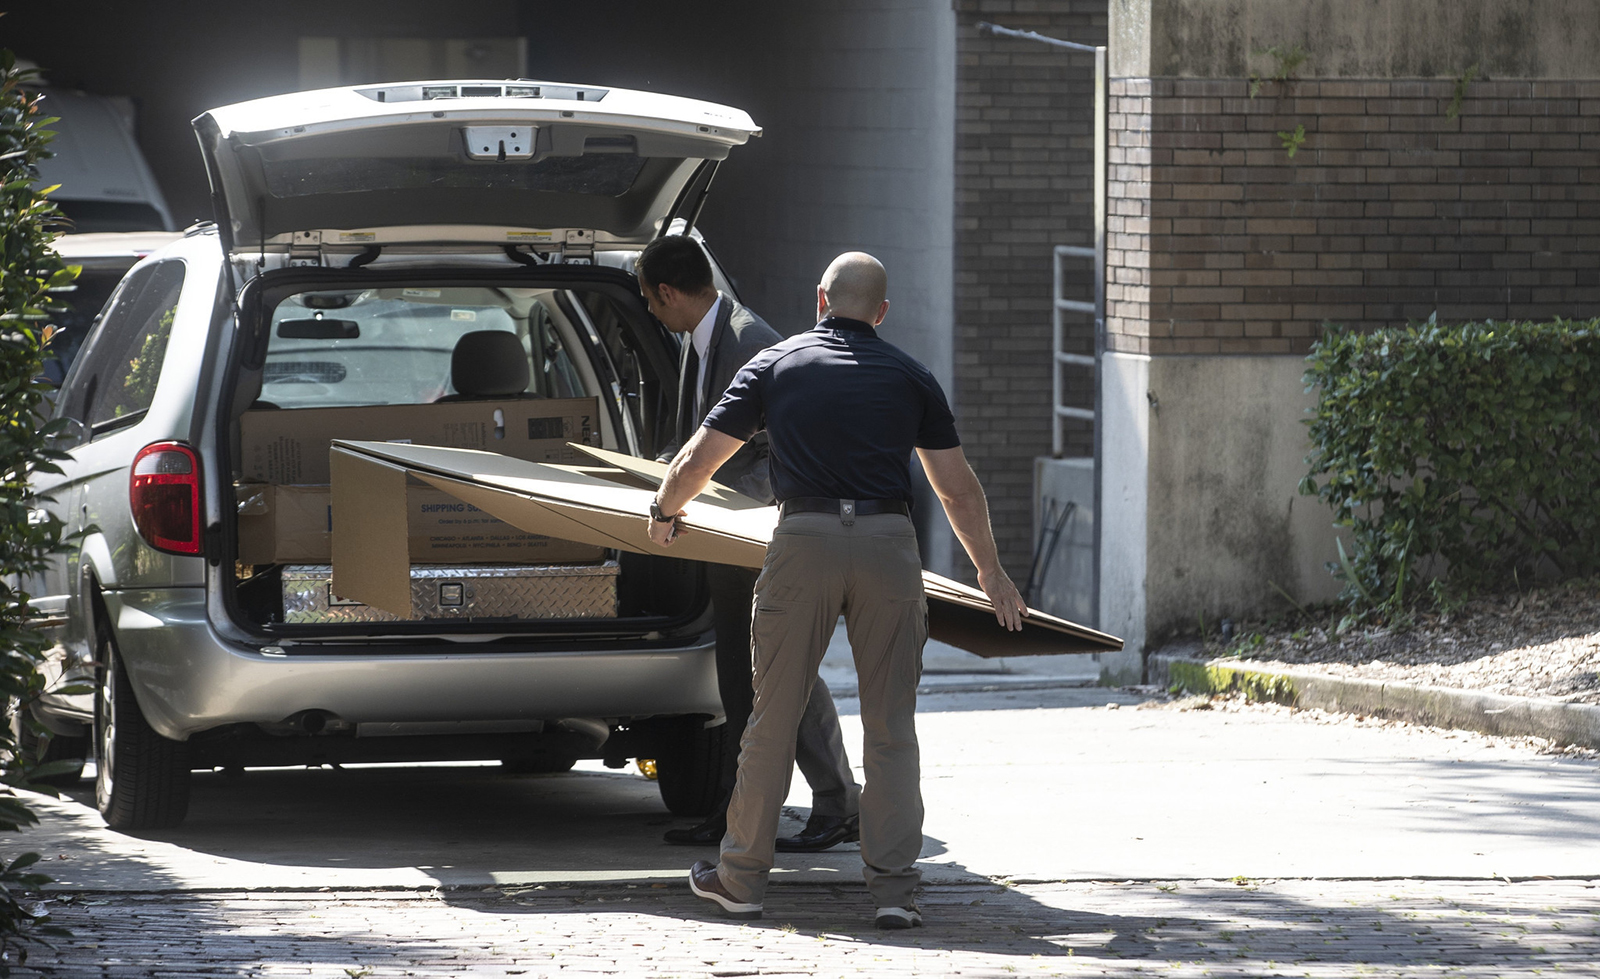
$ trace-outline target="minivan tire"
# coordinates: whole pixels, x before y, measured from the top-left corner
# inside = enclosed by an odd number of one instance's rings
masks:
[[[70,768],[66,771],[33,779],[35,783],[65,788],[75,787],[81,780],[90,744],[90,735],[68,736],[53,734],[43,739],[26,720],[23,715],[24,708],[20,708],[11,715],[12,734],[19,754],[26,762],[36,765],[65,761],[76,762],[76,768]]]
[[[702,721],[695,719],[684,722],[670,737],[657,758],[658,785],[663,802],[675,816],[697,817],[709,815],[719,800],[725,751],[738,749],[737,743],[728,744],[727,723],[705,729]]]
[[[98,645],[99,667],[96,672],[94,733],[97,763],[96,806],[111,829],[128,830],[169,828],[180,824],[186,816],[190,793],[189,744],[163,737],[150,726],[139,707],[125,667],[108,636],[101,635]]]

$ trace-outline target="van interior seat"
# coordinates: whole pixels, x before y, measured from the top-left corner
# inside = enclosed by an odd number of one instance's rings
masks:
[[[535,399],[543,396],[527,390],[531,377],[528,355],[520,339],[510,331],[484,330],[462,334],[453,348],[451,363],[451,379],[457,393],[443,395],[436,402],[496,399]]]

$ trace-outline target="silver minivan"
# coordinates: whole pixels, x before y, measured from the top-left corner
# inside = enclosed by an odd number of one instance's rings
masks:
[[[45,669],[47,682],[92,680],[93,694],[47,696],[33,711],[50,732],[47,759],[96,758],[98,808],[113,828],[170,827],[185,818],[191,771],[325,763],[489,759],[518,774],[563,772],[581,758],[655,760],[664,803],[676,814],[703,814],[713,804],[725,740],[716,682],[706,585],[696,565],[666,557],[555,548],[562,561],[511,560],[473,548],[412,566],[417,613],[402,619],[344,601],[332,592],[313,541],[243,546],[264,494],[250,474],[263,448],[245,444],[251,421],[294,435],[309,473],[344,417],[407,418],[419,433],[486,428],[551,404],[591,406],[581,429],[539,431],[649,458],[673,437],[678,341],[648,314],[630,269],[640,247],[663,232],[691,231],[720,162],[759,131],[742,110],[652,93],[532,81],[464,81],[364,86],[293,94],[214,109],[195,120],[217,217],[135,265],[116,289],[65,377],[55,403],[73,460],[37,485],[77,539],[29,589],[56,641]]]

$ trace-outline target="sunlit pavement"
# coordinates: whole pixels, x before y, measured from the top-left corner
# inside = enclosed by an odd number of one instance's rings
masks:
[[[635,773],[586,764],[570,775],[513,777],[490,767],[379,768],[197,775],[189,822],[178,829],[134,837],[102,828],[87,783],[66,800],[38,802],[44,824],[12,842],[47,854],[40,867],[59,881],[58,916],[78,932],[56,960],[38,951],[34,963],[52,974],[155,975],[444,975],[1065,974],[1282,975],[1599,973],[1600,762],[1543,755],[1526,746],[1464,734],[1388,725],[1325,724],[1283,711],[1178,711],[1121,691],[1065,687],[924,695],[918,720],[924,756],[926,928],[910,933],[874,932],[855,845],[818,855],[781,855],[765,921],[747,926],[721,921],[684,886],[687,865],[713,851],[663,846],[659,834],[673,824],[652,783]],[[854,701],[842,699],[847,738],[860,743]],[[802,818],[810,798],[798,776],[788,804]]]

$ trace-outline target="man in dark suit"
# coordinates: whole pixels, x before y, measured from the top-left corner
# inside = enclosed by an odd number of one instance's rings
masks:
[[[782,339],[763,319],[714,287],[710,263],[698,242],[686,236],[665,236],[652,241],[637,258],[635,272],[650,310],[670,331],[685,335],[680,366],[676,440],[660,456],[667,462],[700,426],[735,376],[755,354]],[[737,745],[753,708],[751,617],[757,570],[707,563],[706,570],[712,598],[719,690],[729,726],[721,793],[715,812],[697,827],[667,831],[665,842],[684,845],[718,845],[726,830],[726,810],[737,774]],[[836,708],[825,682],[818,677],[798,728],[796,762],[813,790],[812,814],[801,834],[777,840],[778,850],[808,852],[859,839],[859,786],[854,780],[843,745]],[[715,480],[761,502],[772,504],[769,446],[763,434],[743,446],[715,473]]]

